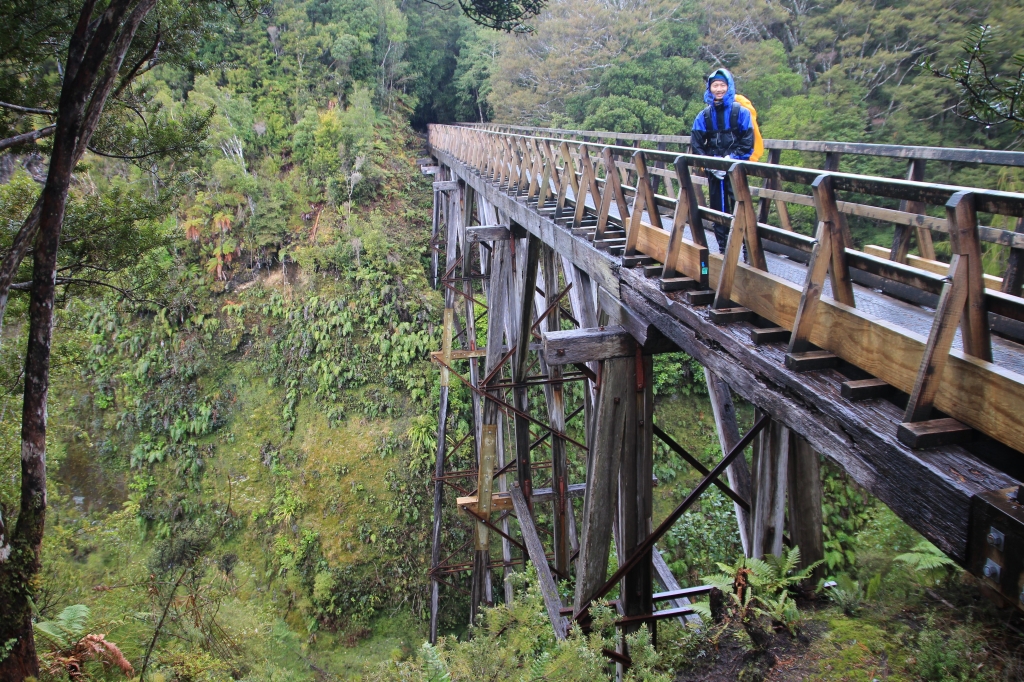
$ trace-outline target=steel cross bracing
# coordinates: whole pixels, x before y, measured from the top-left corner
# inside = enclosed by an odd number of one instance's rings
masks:
[[[840,173],[834,143],[777,143],[767,165],[616,146],[594,147],[583,141],[461,126],[431,126],[430,145],[436,164],[434,241],[445,248],[434,268],[446,294],[444,345],[434,357],[441,371],[441,413],[436,481],[433,571],[442,571],[441,552],[448,390],[457,362],[471,397],[476,490],[457,501],[474,526],[471,590],[471,618],[479,604],[493,602],[491,570],[529,558],[536,566],[554,632],[564,636],[567,615],[586,623],[587,606],[618,584],[622,628],[690,612],[686,598],[653,546],[687,504],[655,529],[651,508],[653,435],[683,450],[653,424],[652,354],[682,349],[704,365],[724,459],[710,472],[682,451],[706,476],[689,501],[714,484],[732,497],[746,554],[779,553],[784,541],[799,544],[807,562],[822,556],[819,455],[828,456],[957,561],[984,576],[989,588],[1018,604],[1024,578],[1024,517],[1015,499],[1024,448],[1024,351],[1014,339],[1024,338],[1024,304],[1019,295],[1024,249],[1024,195],[922,182],[925,158],[1021,165],[1011,153],[963,155],[974,150],[843,146],[841,153],[887,155],[909,159],[908,181]],[[892,247],[854,249],[847,221],[867,219],[895,224]],[[706,208],[703,169],[728,172],[737,199],[732,215]],[[778,149],[818,145],[827,152],[825,171],[778,165]],[[1009,264],[1001,279],[980,268],[983,241],[1009,249]],[[732,390],[757,406],[756,426],[741,439],[731,401]],[[550,489],[535,489],[530,450],[551,447]],[[570,575],[576,586],[573,605],[562,604],[553,577]],[[951,263],[934,260],[932,233],[950,241]],[[704,231],[715,222],[729,226],[729,240],[720,246]],[[566,401],[570,394],[583,425],[567,428]],[[607,561],[613,537],[621,569],[608,580]],[[433,582],[432,637],[437,636],[438,582]],[[477,349],[476,323],[487,317],[486,343]],[[791,204],[813,207],[815,219],[807,224],[807,213],[787,210]],[[491,542],[501,542],[502,563],[491,562]],[[987,540],[993,527],[1007,540],[997,547]],[[671,596],[654,599],[655,578]],[[989,225],[1016,221],[1016,231],[985,226]],[[569,482],[572,462],[585,480]],[[749,444],[754,449],[751,464],[739,454]],[[945,219],[928,214],[930,206],[944,209]],[[672,608],[655,612],[654,605],[667,599]],[[922,256],[907,253],[913,238]],[[584,496],[574,511],[573,494]]]

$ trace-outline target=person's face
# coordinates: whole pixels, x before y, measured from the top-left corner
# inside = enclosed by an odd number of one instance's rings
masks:
[[[716,101],[721,101],[727,92],[728,91],[728,87],[727,83],[721,80],[715,80],[710,83],[709,89],[711,93]]]

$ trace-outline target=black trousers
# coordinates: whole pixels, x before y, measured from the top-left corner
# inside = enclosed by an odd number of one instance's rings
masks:
[[[734,196],[728,174],[721,180],[708,170],[708,182],[710,198],[709,208],[726,213],[732,214],[734,206]],[[729,233],[729,226],[714,222],[714,232],[718,243],[719,253],[724,253]]]

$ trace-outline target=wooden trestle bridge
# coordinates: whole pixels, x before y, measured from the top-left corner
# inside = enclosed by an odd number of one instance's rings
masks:
[[[925,163],[1024,166],[1024,153],[880,145],[767,140],[767,163],[740,162],[685,154],[688,138],[480,125],[433,125],[423,171],[434,174],[435,281],[445,292],[443,348],[433,354],[441,375],[432,557],[431,639],[437,636],[439,589],[462,589],[452,575],[471,570],[471,610],[495,601],[492,574],[532,561],[555,634],[563,638],[571,621],[586,622],[589,605],[618,586],[619,624],[627,631],[658,619],[690,615],[690,600],[705,588],[680,589],[655,544],[707,488],[715,484],[733,500],[745,553],[756,556],[781,552],[784,540],[800,546],[805,562],[823,556],[820,455],[826,456],[982,582],[995,598],[1024,605],[1024,508],[1017,504],[1019,481],[1024,480],[1024,236],[1024,194],[924,182]],[[724,457],[710,472],[654,424],[652,355],[682,350],[703,364]],[[705,475],[701,482],[665,520],[652,517],[652,494],[655,435]],[[469,388],[474,427],[458,444],[450,436],[448,392],[454,381]],[[732,216],[707,207],[703,191],[708,170],[728,171],[737,200]],[[870,220],[895,226],[892,245],[853,248],[848,220]],[[869,158],[907,164],[907,180],[840,173],[840,164]],[[475,531],[461,548],[442,524],[445,505],[456,505]],[[1001,278],[982,274],[983,242],[1008,248],[1009,265]],[[790,149],[824,153],[824,169],[779,165],[780,151]],[[743,435],[738,429],[731,393],[755,405],[755,424]],[[936,232],[949,238],[951,261],[937,261],[932,237]],[[571,577],[576,581],[573,603],[562,602],[555,581]],[[716,223],[730,226],[722,255],[708,228]],[[585,480],[569,480],[569,455],[586,466]],[[792,229],[802,217],[815,234],[812,238]],[[486,345],[477,346],[477,328],[486,317]],[[608,575],[609,552],[615,547],[618,569]],[[457,456],[474,465],[452,472]],[[627,651],[607,654],[628,665]],[[753,447],[752,467],[742,453]],[[460,493],[445,498],[446,484]]]

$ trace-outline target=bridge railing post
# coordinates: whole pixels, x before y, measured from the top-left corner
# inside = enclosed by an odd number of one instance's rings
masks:
[[[572,226],[577,227],[581,226],[586,213],[586,200],[588,193],[592,198],[595,210],[600,213],[603,202],[602,196],[598,186],[594,165],[589,153],[589,147],[584,142],[579,149],[579,157],[582,174],[579,194],[574,198],[576,202]],[[599,229],[595,234],[595,239],[601,238]]]
[[[620,223],[623,229],[627,227],[630,214],[622,187],[622,179],[613,152],[610,147],[604,147],[602,151],[602,159],[605,170],[605,183],[604,194],[607,200],[602,203],[602,213],[599,219],[598,233],[603,235],[610,217],[610,202],[614,200],[618,212]]]
[[[570,150],[568,142],[562,141],[559,146],[559,152],[563,162],[562,170],[556,205],[554,218],[556,222],[562,219],[567,199],[568,190],[571,186],[573,193],[573,197],[578,200],[580,195],[580,186],[572,156]]]
[[[897,433],[899,440],[910,447],[923,447],[957,442],[969,434],[969,430],[954,419],[938,420],[940,428],[928,423],[931,419],[934,403],[949,356],[949,352],[960,320],[969,318],[968,307],[971,256],[963,254],[953,254],[949,268],[949,274],[938,303],[927,343],[924,350],[914,386],[910,394],[904,416]],[[966,347],[968,330],[963,329],[963,336]]]
[[[812,185],[819,220],[816,239],[813,245],[804,285],[790,337],[786,360],[787,368],[800,369],[799,355],[810,351],[813,347],[810,340],[816,311],[822,292],[826,275],[831,277],[833,298],[847,305],[854,306],[853,290],[846,257],[847,238],[841,216],[837,210],[831,176],[821,174]],[[834,356],[829,359],[822,357],[821,362],[834,361]]]
[[[754,209],[746,169],[739,163],[735,163],[729,170],[730,177],[735,199],[734,210],[734,226],[738,217],[742,219],[738,220],[742,226],[744,240],[747,250],[749,263],[756,268],[767,271],[767,264],[757,227],[757,215]]]
[[[624,259],[631,258],[637,254],[637,245],[642,227],[643,217],[645,210],[650,220],[650,224],[659,229],[663,229],[661,218],[649,181],[645,155],[643,151],[637,150],[632,156],[632,161],[637,173],[636,189],[632,208],[630,212],[628,221],[624,219],[623,223],[626,230],[626,241],[623,255]]]
[[[983,269],[974,194],[970,192],[958,192],[951,197],[946,205],[950,241],[953,253],[969,256],[967,264],[967,307],[964,313],[961,326],[964,352],[989,362],[992,361],[991,337],[989,329],[983,274]]]

